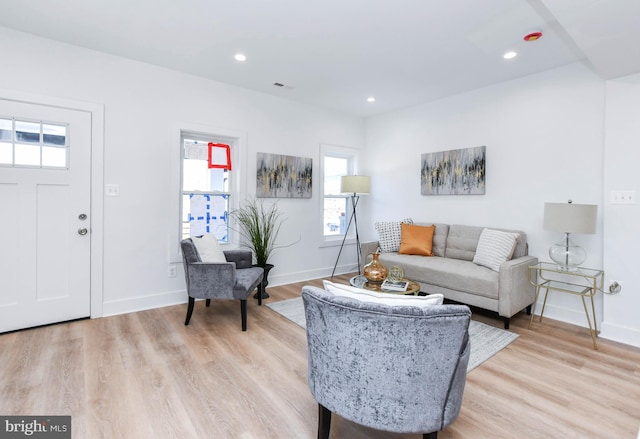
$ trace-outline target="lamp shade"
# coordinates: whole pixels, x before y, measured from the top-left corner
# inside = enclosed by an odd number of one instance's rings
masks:
[[[545,203],[544,212],[544,221],[543,226],[545,230],[569,233],[592,234],[596,233],[597,205],[578,204],[568,203]]]
[[[353,176],[341,176],[341,193],[370,194],[370,176],[351,175]]]

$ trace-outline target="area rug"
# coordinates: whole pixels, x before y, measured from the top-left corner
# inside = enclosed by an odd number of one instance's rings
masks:
[[[514,333],[479,322],[471,320],[469,331],[471,340],[471,352],[467,372],[469,372],[479,365],[486,361],[516,339],[519,335]],[[305,329],[306,325],[303,302],[301,297],[295,298],[267,304],[269,308],[285,317]]]

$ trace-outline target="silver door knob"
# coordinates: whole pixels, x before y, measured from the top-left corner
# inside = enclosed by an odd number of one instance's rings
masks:
[[[78,234],[81,235],[86,235],[88,232],[87,228],[81,228],[79,229],[78,230]]]

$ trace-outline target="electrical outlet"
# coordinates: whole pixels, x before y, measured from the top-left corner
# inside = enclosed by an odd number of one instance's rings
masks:
[[[172,264],[168,266],[167,274],[169,278],[178,276],[177,275],[177,267],[174,265]]]
[[[617,280],[609,280],[608,283],[608,291],[604,291],[609,293],[610,294],[618,294],[621,292],[622,288],[622,282]]]

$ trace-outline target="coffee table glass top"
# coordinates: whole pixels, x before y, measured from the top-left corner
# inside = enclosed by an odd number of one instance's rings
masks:
[[[420,290],[420,285],[413,281],[406,279],[402,280],[409,282],[408,290],[404,291],[400,291],[384,289],[381,286],[381,284],[376,284],[368,282],[366,278],[362,275],[358,275],[350,278],[350,284],[355,287],[373,291],[389,293],[398,294],[402,294],[406,295],[411,294],[416,295]]]

